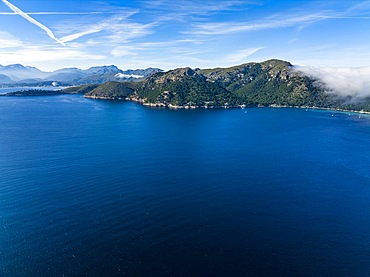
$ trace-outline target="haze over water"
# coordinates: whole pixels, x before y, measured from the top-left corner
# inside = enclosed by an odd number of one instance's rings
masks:
[[[0,276],[19,276],[225,276],[302,275],[361,276],[370,275],[370,118],[363,115],[299,109],[245,109],[183,110],[150,109],[134,103],[90,100],[78,95],[48,97],[0,98]]]

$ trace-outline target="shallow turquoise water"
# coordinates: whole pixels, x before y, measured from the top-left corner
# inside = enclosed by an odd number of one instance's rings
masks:
[[[232,276],[301,275],[306,276],[329,275],[353,276],[370,275],[370,118],[353,114],[295,109],[249,109],[181,110],[150,109],[134,103],[90,100],[82,97],[65,95],[48,97],[0,98],[0,276],[118,276]]]

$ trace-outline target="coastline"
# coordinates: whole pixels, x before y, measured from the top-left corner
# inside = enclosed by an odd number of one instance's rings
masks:
[[[145,102],[147,99],[143,99],[131,98],[128,97],[124,99],[122,98],[118,100],[124,100],[139,103],[147,107],[159,108],[180,109],[217,109],[240,108],[242,109],[247,108],[290,108],[305,109],[320,110],[324,110],[331,111],[363,114],[370,115],[370,111],[358,110],[351,110],[339,108],[322,107],[312,106],[299,106],[279,105],[275,104],[265,105],[258,104],[254,106],[248,106],[244,104],[238,105],[211,106],[211,105],[204,106],[186,105],[185,106],[168,104],[157,102],[159,103],[151,103]],[[98,98],[93,99],[106,99],[104,98]],[[115,100],[111,98],[107,99]]]
[[[135,97],[113,97],[105,96],[87,95],[83,95],[84,99],[85,98],[96,100],[113,100],[128,101],[135,102],[147,107],[156,108],[181,109],[191,110],[198,109],[217,109],[240,108],[242,109],[247,108],[262,108],[266,107],[273,108],[296,108],[301,109],[324,110],[336,112],[354,113],[359,114],[370,115],[370,111],[360,110],[354,110],[339,108],[322,107],[312,106],[301,106],[279,105],[275,104],[265,105],[260,104],[249,106],[244,104],[236,105],[232,105],[226,104],[222,106],[210,105],[206,105],[202,106],[187,104],[189,105],[178,105],[168,104],[160,102],[154,103],[146,102],[147,99],[139,99]],[[20,91],[2,94],[0,96],[4,97],[8,97],[37,96],[52,96],[64,94],[69,94],[63,92],[63,90],[50,91],[34,90],[23,90],[25,91]]]
[[[99,96],[95,96],[83,95],[84,98],[92,99],[97,100],[127,100],[126,98],[118,97],[111,97]]]
[[[266,106],[264,107],[277,108],[294,108],[303,109],[320,110],[324,110],[336,112],[354,113],[365,114],[370,115],[370,111],[358,110],[351,110],[339,108],[320,107],[314,106],[281,106],[273,104],[272,105]]]

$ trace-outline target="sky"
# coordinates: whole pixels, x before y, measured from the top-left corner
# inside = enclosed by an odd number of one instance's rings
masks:
[[[233,0],[227,1],[205,0],[140,0],[136,1],[50,0],[0,0],[0,65],[6,65],[18,63],[36,67],[47,72],[66,67],[76,67],[84,69],[94,66],[115,64],[122,70],[154,67],[166,70],[179,67],[206,68],[231,66],[249,62],[259,62],[273,58],[285,60],[295,65],[316,67],[370,67],[370,1],[334,0],[309,1],[297,0]]]

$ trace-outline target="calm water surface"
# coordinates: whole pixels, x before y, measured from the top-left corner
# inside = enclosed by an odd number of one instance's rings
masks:
[[[3,94],[24,90],[34,90],[32,89],[41,90],[51,90],[55,91],[56,90],[60,90],[68,87],[52,86],[34,87],[26,86],[28,87],[1,87],[0,85],[0,95]]]
[[[147,108],[134,103],[90,100],[76,95],[46,97],[0,98],[0,276],[309,276],[370,276],[370,118],[353,114],[293,109],[164,110]]]

